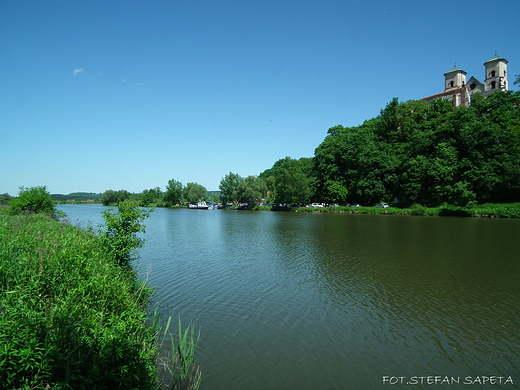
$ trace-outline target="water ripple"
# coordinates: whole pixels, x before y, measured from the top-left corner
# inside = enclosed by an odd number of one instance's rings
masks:
[[[141,252],[141,265],[151,268],[148,281],[155,287],[164,316],[178,315],[186,322],[192,321],[201,332],[197,358],[203,369],[203,389],[309,389],[378,388],[383,375],[516,375],[520,366],[520,287],[518,283],[520,265],[516,258],[520,250],[520,241],[515,233],[520,226],[519,221],[498,221],[440,218],[414,218],[321,214],[230,212],[221,211],[199,212],[157,209],[147,225],[147,243]]]

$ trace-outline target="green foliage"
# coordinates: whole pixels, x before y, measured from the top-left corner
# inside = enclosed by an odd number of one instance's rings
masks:
[[[27,189],[21,186],[18,197],[13,199],[9,202],[10,206],[10,211],[12,214],[33,213],[44,213],[56,217],[57,214],[54,203],[46,189],[46,186],[28,187]]]
[[[183,190],[183,196],[189,204],[190,203],[194,204],[207,198],[207,189],[201,185],[197,183],[187,183]]]
[[[110,205],[114,205],[125,200],[129,199],[131,195],[128,191],[124,190],[115,191],[113,190],[108,190],[103,193],[101,200],[102,204],[106,206]]]
[[[170,330],[170,326],[172,318],[171,315],[163,328],[159,333],[162,334],[160,344],[164,349],[164,344],[169,341],[169,348],[171,355],[160,358],[160,364],[168,373],[172,379],[172,383],[166,387],[172,390],[196,390],[200,387],[201,379],[201,372],[198,366],[195,365],[194,360],[196,347],[200,337],[200,330],[195,338],[195,330],[191,323],[183,332],[180,317],[178,321],[178,331],[177,346],[175,342],[175,337]],[[158,314],[154,312],[154,322],[158,324],[159,320]],[[160,328],[158,325],[154,327]]]
[[[249,176],[240,181],[237,190],[237,201],[241,203],[246,203],[250,205],[254,205],[259,202],[266,197],[266,193],[267,189],[265,181],[263,179],[256,176]]]
[[[215,203],[219,203],[221,200],[220,196],[220,192],[218,191],[208,191],[209,199],[211,202]]]
[[[338,182],[333,180],[327,180],[324,185],[322,192],[322,198],[325,202],[330,203],[342,203],[346,202],[348,195],[348,191],[345,186]]]
[[[69,202],[72,200],[77,203],[79,203],[93,200],[94,202],[98,202],[101,200],[102,194],[98,193],[76,192],[77,193],[61,194],[52,194],[50,195],[52,199],[58,202]]]
[[[471,209],[472,213],[472,216],[483,217],[489,217],[512,218],[520,218],[520,203],[512,203],[510,204],[484,204],[476,206]]]
[[[297,160],[287,157],[277,161],[269,171],[269,174],[272,178],[273,196],[276,203],[286,204],[299,203],[308,203],[313,195],[314,191],[314,186],[313,179],[311,175],[312,165],[312,160],[304,158]],[[265,173],[259,177],[266,177]]]
[[[168,181],[166,188],[166,192],[164,196],[164,201],[166,206],[169,207],[173,206],[181,202],[183,187],[182,183],[172,179]]]
[[[429,216],[445,216],[468,217],[510,218],[520,218],[520,203],[500,204],[490,204],[476,205],[474,202],[467,206],[463,206],[449,205],[445,204],[437,207],[426,207],[420,204],[415,203],[408,207],[391,207],[387,208],[369,207],[358,207],[342,206],[318,208],[308,207],[298,207],[294,211],[301,212],[337,213],[360,214],[377,214],[400,215]],[[275,208],[265,207],[264,210],[270,210]]]
[[[338,195],[347,193],[348,200],[353,203],[374,203],[390,197],[390,192],[395,183],[395,173],[393,169],[397,163],[388,146],[375,135],[374,123],[368,122],[358,128],[343,128],[337,125],[331,133],[315,151],[315,163],[318,199],[331,199],[332,195],[339,190],[340,186],[344,188]]]
[[[0,194],[0,205],[6,205],[10,202],[12,198],[8,193],[3,193],[5,194]]]
[[[519,106],[520,92],[497,92],[487,97],[474,96],[471,107],[460,106],[454,109],[448,100],[439,99],[432,102],[416,101],[401,103],[394,99],[383,109],[378,117],[367,121],[360,126],[349,128],[338,126],[329,129],[328,135],[316,150],[314,159],[317,199],[334,202],[336,197],[347,194],[347,202],[369,204],[397,199],[406,203],[418,203],[433,206],[445,203],[465,207],[484,202],[510,202],[520,199],[520,111]]]
[[[220,195],[223,203],[234,203],[239,202],[239,187],[240,183],[244,180],[240,175],[231,172],[226,175],[222,178],[220,182],[219,187],[221,193]]]
[[[140,196],[140,205],[144,207],[157,206],[161,206],[162,204],[163,196],[160,187],[154,187],[156,188],[148,189],[150,190],[145,189]]]
[[[153,292],[147,286],[119,267],[105,254],[100,241],[92,234],[75,227],[54,221],[42,215],[28,216],[0,217],[0,316],[0,382],[5,389],[94,389],[106,389],[157,388],[156,358],[158,353],[154,329],[146,325],[145,309]]]
[[[198,339],[191,324],[183,331],[180,321],[177,346],[171,336],[172,355],[168,358],[160,357],[164,340],[160,340],[160,334],[170,335],[170,320],[163,328],[155,314],[151,320],[147,317],[147,309],[154,291],[145,283],[136,279],[134,273],[117,265],[111,255],[106,252],[105,243],[91,232],[64,223],[60,223],[42,214],[13,216],[0,214],[0,363],[0,381],[2,389],[108,389],[160,389],[157,365],[167,366],[173,377],[172,389],[198,389],[202,375],[194,363],[194,353]]]
[[[126,200],[118,204],[118,212],[114,213],[110,210],[104,211],[102,213],[105,223],[104,229],[100,231],[100,240],[105,250],[115,261],[119,266],[129,267],[134,257],[135,250],[142,247],[144,243],[144,239],[137,234],[145,232],[145,227],[142,223],[145,219],[149,217],[150,211],[140,209],[135,202]]]

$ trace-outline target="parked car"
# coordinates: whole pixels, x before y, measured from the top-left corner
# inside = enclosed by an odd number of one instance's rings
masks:
[[[360,207],[362,206],[358,204],[354,204],[349,207]]]
[[[380,204],[375,207],[382,208],[387,208],[389,207],[388,204],[380,203],[382,204]]]
[[[313,207],[317,208],[319,207],[323,207],[323,204],[317,203],[311,203],[313,204],[306,206],[309,207]]]

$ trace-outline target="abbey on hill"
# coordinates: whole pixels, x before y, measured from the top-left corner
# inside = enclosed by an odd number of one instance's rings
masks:
[[[461,105],[470,106],[471,98],[476,92],[486,96],[497,91],[508,91],[507,68],[508,61],[504,58],[495,56],[484,63],[485,69],[485,80],[483,84],[473,76],[466,82],[466,72],[456,67],[444,74],[445,78],[445,88],[444,92],[427,97],[419,100],[425,100],[429,101],[434,99],[441,98],[450,99],[455,107]]]

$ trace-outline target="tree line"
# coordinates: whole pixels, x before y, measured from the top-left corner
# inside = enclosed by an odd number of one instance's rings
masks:
[[[378,116],[355,127],[336,126],[329,129],[323,142],[317,147],[313,158],[294,159],[287,157],[276,161],[272,167],[256,176],[244,178],[230,172],[220,182],[221,195],[227,200],[249,202],[264,199],[283,204],[315,202],[376,204],[382,202],[434,206],[445,204],[468,206],[489,202],[506,203],[520,200],[520,91],[495,92],[488,97],[474,96],[470,107],[453,107],[452,102],[446,99],[400,102],[394,97]]]
[[[116,204],[125,200],[132,200],[137,202],[142,206],[146,207],[150,206],[165,207],[171,207],[177,205],[189,203],[196,203],[202,200],[208,200],[208,192],[205,187],[197,183],[191,182],[184,185],[180,182],[172,179],[167,183],[164,193],[159,186],[150,189],[146,189],[141,193],[136,194],[123,190],[108,190],[103,193],[101,197],[101,203],[104,205]],[[217,195],[216,200],[219,200]]]
[[[314,160],[315,190],[318,197],[332,201],[346,201],[371,204],[381,201],[415,203],[426,205],[438,205],[444,203],[462,206],[479,203],[492,202],[496,203],[518,201],[520,192],[520,92],[495,92],[488,97],[474,96],[470,107],[461,106],[454,108],[449,100],[439,99],[429,103],[425,101],[411,101],[400,104],[395,98],[383,109],[378,117],[364,122],[361,126],[349,128],[338,126],[329,129],[328,135],[316,150]]]
[[[373,205],[381,202],[437,206],[443,204],[469,206],[484,203],[508,203],[520,200],[520,91],[499,91],[486,97],[479,95],[473,96],[470,106],[453,107],[451,101],[445,99],[400,102],[395,98],[390,101],[377,117],[367,120],[359,126],[350,127],[336,126],[329,129],[324,140],[315,150],[314,156],[297,159],[286,157],[275,162],[272,167],[256,175],[243,177],[231,171],[221,179],[218,191],[208,192],[205,187],[197,183],[183,184],[173,179],[169,180],[164,191],[159,187],[147,189],[137,195],[124,190],[106,190],[100,198],[104,205],[114,204],[127,199],[135,200],[142,206],[171,206],[208,200],[216,202],[254,205],[259,203],[294,204],[306,204],[311,202]],[[9,194],[2,194],[0,201],[7,203],[10,198]]]

